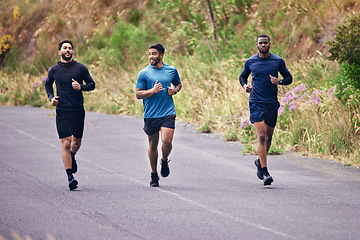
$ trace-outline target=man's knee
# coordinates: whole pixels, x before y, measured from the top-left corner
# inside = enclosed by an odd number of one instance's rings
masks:
[[[169,146],[173,145],[172,144],[172,138],[168,137],[170,138],[163,138],[162,141],[162,145]]]
[[[157,151],[157,145],[155,144],[149,144],[149,147],[150,151]]]
[[[259,134],[259,140],[261,144],[265,144],[265,143],[267,139],[265,135],[266,134]]]
[[[66,150],[70,150],[71,144],[71,140],[69,139],[62,139],[61,141],[62,145],[62,149]]]
[[[73,138],[73,142],[72,143],[73,147],[77,149],[80,148],[81,144],[81,140],[83,139],[79,138]]]

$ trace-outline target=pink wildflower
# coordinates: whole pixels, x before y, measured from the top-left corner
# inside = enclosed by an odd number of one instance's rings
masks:
[[[285,110],[285,107],[284,106],[280,106],[279,111],[279,116],[283,114]]]
[[[289,107],[289,110],[292,111],[300,107],[297,105],[293,105]]]
[[[288,103],[289,99],[286,97],[285,97],[280,100],[283,102],[284,102]]]
[[[314,104],[317,105],[321,102],[321,99],[317,97],[317,98],[314,99]]]
[[[240,128],[243,129],[245,128],[250,124],[249,119],[246,119],[242,121],[240,125]]]

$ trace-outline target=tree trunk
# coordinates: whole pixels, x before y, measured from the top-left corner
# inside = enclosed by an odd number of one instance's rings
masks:
[[[211,19],[213,31],[213,34],[215,42],[217,43],[217,32],[215,23],[214,18],[214,17],[211,6],[210,0],[207,0],[208,7]]]

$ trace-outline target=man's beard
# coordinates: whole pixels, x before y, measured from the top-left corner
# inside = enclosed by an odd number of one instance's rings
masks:
[[[150,63],[152,66],[156,66],[160,61],[160,57],[152,59],[154,60],[154,63],[151,63],[151,60]]]
[[[268,48],[265,50],[260,50],[262,49],[258,47],[258,49],[260,53],[265,54],[269,52],[269,48]]]
[[[61,57],[66,61],[68,61],[72,59],[72,54],[70,53],[69,52],[70,56],[68,57],[67,58],[66,54],[62,54]]]

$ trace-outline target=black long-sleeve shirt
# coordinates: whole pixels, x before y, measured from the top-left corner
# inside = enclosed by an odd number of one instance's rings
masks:
[[[240,84],[243,86],[247,83],[247,79],[251,72],[252,75],[252,86],[253,88],[250,94],[249,101],[260,102],[278,102],[277,98],[278,92],[277,85],[271,83],[270,79],[270,75],[278,78],[278,73],[280,72],[284,79],[280,81],[280,85],[288,85],[292,83],[292,76],[287,68],[283,59],[273,53],[267,58],[260,58],[257,54],[252,56],[245,61],[244,67],[239,77]]]
[[[56,85],[57,96],[59,96],[57,109],[62,110],[67,110],[71,111],[84,109],[83,105],[84,101],[82,91],[91,91],[95,89],[95,83],[90,74],[86,66],[74,60],[69,63],[64,63],[60,61],[49,69],[47,78],[45,82],[45,87],[48,97],[50,101],[54,96],[54,91],[53,86],[54,80]],[[81,90],[76,90],[72,88],[72,79],[76,80],[81,86]],[[82,84],[85,82],[87,84]]]

